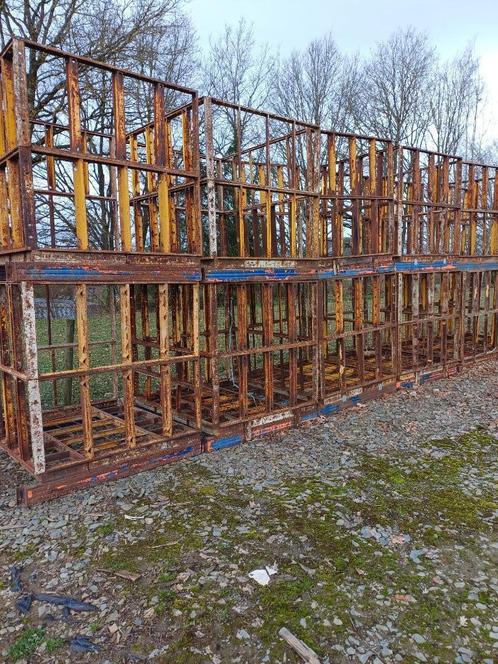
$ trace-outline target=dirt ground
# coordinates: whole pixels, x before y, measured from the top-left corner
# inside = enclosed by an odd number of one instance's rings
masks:
[[[109,662],[208,663],[299,662],[298,657],[277,633],[284,626],[317,652],[321,662],[482,662],[489,664],[498,661],[498,564],[497,517],[498,362],[491,361],[468,369],[458,376],[400,392],[302,428],[136,476],[29,509],[15,506],[14,487],[23,474],[2,454],[0,464],[0,660],[8,662]],[[25,615],[15,605],[26,606],[26,596],[43,591],[91,603],[92,610],[80,612],[35,599]],[[260,585],[248,574],[270,567],[269,585]],[[12,590],[11,566],[20,571],[20,589]]]

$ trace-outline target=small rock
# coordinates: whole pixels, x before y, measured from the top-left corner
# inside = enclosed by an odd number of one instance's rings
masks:
[[[371,651],[369,650],[362,654],[358,655],[358,659],[360,663],[360,664],[364,664],[375,654]]]

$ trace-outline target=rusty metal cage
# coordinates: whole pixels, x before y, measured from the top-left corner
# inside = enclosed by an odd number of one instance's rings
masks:
[[[317,291],[318,287],[316,280],[299,281],[293,278],[257,280],[249,274],[235,280],[205,283],[203,309],[204,314],[203,337],[203,392],[202,407],[203,427],[213,438],[209,447],[220,445],[230,431],[230,436],[237,435],[242,439],[250,439],[256,431],[293,425],[310,409],[315,410],[318,403]]]
[[[3,409],[2,431],[5,448],[40,480],[46,483],[56,482],[59,488],[81,480],[90,470],[115,464],[123,465],[123,458],[147,468],[147,459],[154,449],[163,460],[200,452],[200,375],[198,313],[199,283],[164,282],[165,275],[160,283],[112,283],[88,280],[84,283],[34,281],[8,282],[0,285],[0,342],[2,357],[1,385]]]
[[[326,131],[321,133],[321,185],[320,208],[321,231],[320,236],[320,256],[327,257],[373,255],[395,253],[394,218],[394,154],[392,142],[372,137]]]
[[[462,273],[436,269],[429,272],[417,272],[401,273],[399,287],[398,331],[399,339],[398,347],[399,357],[398,361],[400,377],[405,379],[425,370],[453,368],[461,361],[462,341],[459,325],[461,312],[459,295],[462,283]]]
[[[199,330],[200,234],[197,92],[140,75],[15,38],[1,55],[0,185],[2,189],[0,231],[2,248],[0,294],[1,324],[2,446],[39,480],[37,486],[20,491],[27,502],[88,484],[94,477],[111,477],[197,453],[201,450]],[[26,59],[34,49],[44,55],[35,86],[26,76]]]
[[[318,214],[320,187],[319,174],[319,127],[262,111],[236,105],[210,98],[202,98],[200,104],[200,137],[202,188],[202,213],[206,255],[212,257],[271,258],[314,258],[318,256]]]
[[[3,204],[1,244],[4,249],[49,249],[55,252],[70,251],[154,252],[199,255],[201,251],[198,211],[199,181],[197,92],[23,40],[14,39],[1,55],[1,93],[3,101],[0,184]],[[42,51],[44,57],[35,84],[27,80],[26,61],[32,50]],[[42,87],[52,91],[41,108],[36,105]]]
[[[459,253],[470,256],[479,256],[496,255],[498,251],[498,168],[464,161],[462,165],[462,174],[461,227]]]
[[[354,393],[358,388],[368,390],[392,383],[396,380],[395,350],[395,321],[396,303],[395,278],[393,274],[374,274],[352,278],[340,277],[321,281],[321,307],[320,320],[322,324],[321,346],[321,392],[323,403],[329,404],[345,395]]]
[[[466,271],[462,275],[462,313],[463,361],[467,362],[495,354],[498,348],[498,269],[488,270],[484,262],[479,270]]]
[[[396,152],[398,212],[397,217],[397,253],[404,255],[456,255],[460,254],[461,238],[461,182],[462,164],[460,158],[420,149],[402,146]]]
[[[28,504],[78,488],[207,451],[230,446],[270,431],[284,429],[396,389],[455,372],[468,363],[498,355],[498,167],[465,161],[458,157],[396,144],[378,137],[341,133],[289,118],[209,98],[199,99],[195,91],[24,40],[13,38],[0,57],[0,446],[34,476],[38,483],[20,488],[18,498]],[[26,59],[33,50],[42,54],[40,72],[34,82],[27,77]]]

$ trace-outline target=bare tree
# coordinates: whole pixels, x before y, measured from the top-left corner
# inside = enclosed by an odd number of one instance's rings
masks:
[[[470,147],[471,153],[467,158],[483,164],[488,164],[497,168],[498,168],[498,141],[496,139],[488,143],[480,142]]]
[[[251,26],[242,18],[236,26],[226,25],[222,34],[217,37],[211,37],[210,44],[205,64],[202,70],[202,83],[205,93],[232,102],[256,108],[262,108],[267,105],[271,89],[270,82],[275,70],[275,59],[267,44],[257,45],[255,39],[252,24]]]
[[[327,34],[323,37],[312,41],[304,51],[295,51],[280,63],[278,74],[275,78],[273,104],[274,110],[281,114],[340,131],[350,129],[352,121],[352,101],[357,93],[360,79],[358,69],[358,57],[348,58],[341,54],[331,34]]]
[[[271,89],[271,82],[276,70],[276,60],[267,44],[257,44],[252,26],[242,18],[236,26],[226,25],[222,33],[216,37],[212,36],[205,63],[201,72],[203,92],[207,94],[237,104],[257,109],[266,109],[269,104]],[[228,108],[224,110],[225,125],[215,136],[216,150],[222,154],[227,154],[234,151],[237,140],[236,111]],[[250,113],[242,113],[240,117],[240,135],[243,148],[246,143],[264,141],[264,135]]]
[[[479,60],[470,44],[451,61],[443,63],[435,70],[431,86],[431,93],[429,97],[430,121],[428,129],[428,143],[430,147],[447,154],[453,154],[462,153],[469,157],[477,137],[477,120],[484,101],[484,87],[479,68]]]
[[[127,0],[123,2],[116,0],[4,0],[0,10],[0,38],[3,46],[14,35],[29,39],[113,64],[126,66],[135,61],[139,42],[149,35],[154,35],[156,49],[157,63],[164,66],[166,53],[171,45],[177,43],[182,51],[185,46],[184,36],[180,34],[185,27],[192,35],[192,28],[181,11],[185,0]],[[34,118],[38,117],[60,99],[64,83],[64,77],[60,70],[48,65],[51,60],[50,56],[40,51],[30,51],[27,66],[28,97]],[[168,74],[176,74],[175,68],[168,67]],[[191,35],[187,43],[192,44]]]
[[[364,64],[363,73],[362,94],[356,98],[355,111],[355,120],[357,128],[363,131],[391,139],[397,143],[407,143],[418,147],[424,141],[429,122],[429,110],[427,101],[430,95],[430,88],[435,61],[435,53],[426,36],[412,28],[395,32],[387,41],[379,43]]]

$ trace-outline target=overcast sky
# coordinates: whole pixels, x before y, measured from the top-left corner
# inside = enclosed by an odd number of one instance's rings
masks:
[[[379,40],[385,39],[395,29],[412,25],[428,33],[432,41],[444,57],[450,57],[472,40],[481,59],[481,70],[488,86],[489,108],[486,123],[489,137],[498,138],[498,97],[498,0],[211,0],[190,0],[190,12],[202,46],[208,45],[210,33],[215,33],[226,23],[236,23],[242,16],[254,25],[256,38],[261,41],[267,41],[284,55],[295,49],[303,48],[310,40],[331,31],[340,49],[344,51],[366,53]]]

